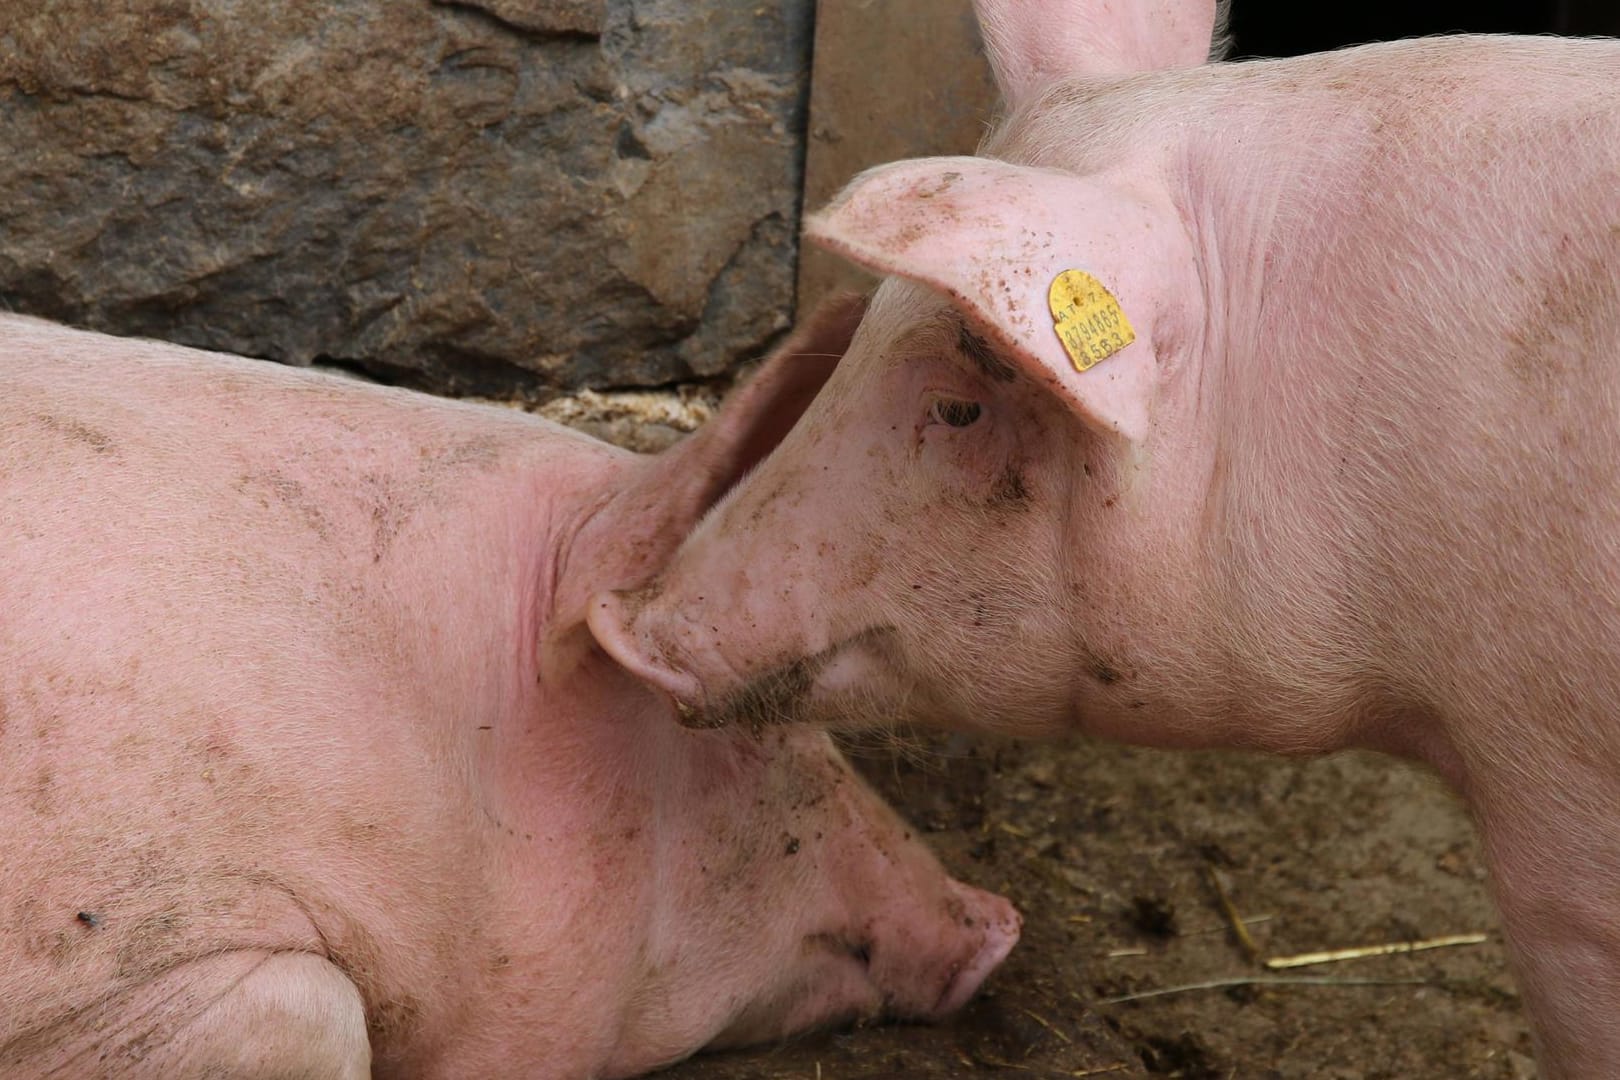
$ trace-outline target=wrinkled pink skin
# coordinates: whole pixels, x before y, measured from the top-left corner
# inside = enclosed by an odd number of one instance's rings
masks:
[[[27,1077],[359,1076],[568,1078],[633,1075],[707,1047],[770,1040],[814,1025],[877,1014],[935,1018],[961,1005],[1017,940],[1019,919],[1005,900],[956,883],[815,730],[691,732],[674,723],[667,704],[604,657],[581,628],[586,596],[643,580],[703,508],[771,439],[770,413],[797,416],[794,380],[767,380],[707,430],[660,458],[639,458],[510,410],[454,404],[310,373],[0,316],[0,1076]]]
[[[1078,730],[1162,746],[1248,746],[1295,754],[1367,746],[1430,762],[1463,794],[1479,823],[1547,1078],[1620,1076],[1620,570],[1620,42],[1467,37],[1377,46],[1271,63],[1196,66],[1071,56],[1065,81],[1040,20],[1091,26],[1107,3],[987,3],[999,29],[987,36],[1010,113],[979,158],[926,159],[872,170],[808,225],[809,236],[891,277],[822,393],[779,449],[692,534],[656,586],[602,600],[590,617],[599,640],[703,723],[759,714],[830,722],[907,707],[923,722],[1042,735]],[[1135,324],[1137,340],[1083,374],[1069,365],[1047,317],[1047,284],[1069,267],[1096,274]],[[1087,77],[1090,71],[1146,70],[1124,81]]]

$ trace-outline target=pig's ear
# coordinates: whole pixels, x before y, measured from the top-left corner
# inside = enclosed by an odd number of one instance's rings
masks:
[[[975,0],[975,7],[996,81],[1008,106],[1015,107],[1056,79],[1082,75],[1106,76],[1199,65],[1209,57],[1217,19],[1217,0]]]
[[[807,237],[880,274],[898,275],[943,292],[1010,361],[1061,396],[1080,417],[1096,428],[1135,441],[1147,435],[1159,386],[1197,341],[1205,302],[1192,242],[1165,193],[1151,188],[1133,190],[1114,180],[967,157],[922,159],[880,167],[858,176],[831,206],[807,220]]]
[[[659,489],[661,505],[669,506],[671,519],[664,524],[678,539],[718,500],[777,445],[807,409],[844,354],[865,311],[865,297],[853,294],[838,294],[824,301],[777,347],[754,374],[728,396],[717,415],[689,437],[663,453],[651,473],[650,482]]]

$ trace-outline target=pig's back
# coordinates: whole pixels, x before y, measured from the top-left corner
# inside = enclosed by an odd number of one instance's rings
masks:
[[[501,694],[511,650],[490,648],[491,638],[515,632],[516,522],[493,498],[547,432],[530,420],[247,361],[79,333],[13,316],[0,322],[0,887],[0,1045],[83,1002],[192,956],[231,947],[337,954],[379,1016],[414,1016],[432,1003],[391,1004],[391,989],[446,970],[459,940],[434,932],[446,909],[476,922],[488,891],[485,836],[464,741],[487,694]]]

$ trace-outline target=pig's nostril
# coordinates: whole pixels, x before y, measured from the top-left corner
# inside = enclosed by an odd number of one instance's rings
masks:
[[[863,942],[851,949],[850,955],[865,968],[870,969],[871,965],[871,946],[869,942]]]

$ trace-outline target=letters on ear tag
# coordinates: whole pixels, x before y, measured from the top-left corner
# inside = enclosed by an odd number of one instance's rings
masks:
[[[1048,299],[1055,330],[1076,370],[1083,372],[1132,343],[1136,338],[1136,333],[1118,302],[1097,278],[1082,270],[1070,269],[1062,272],[1054,279],[1049,289]]]

